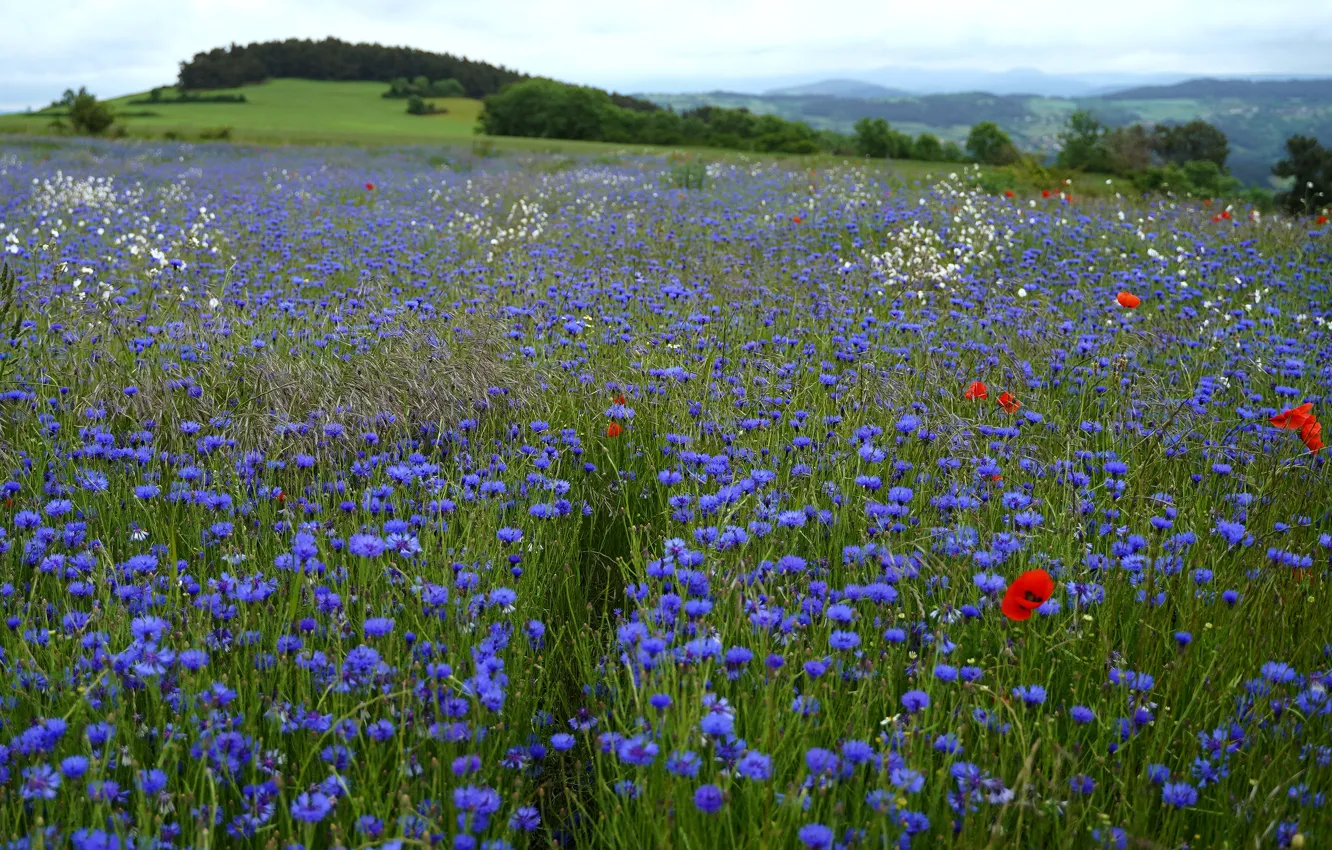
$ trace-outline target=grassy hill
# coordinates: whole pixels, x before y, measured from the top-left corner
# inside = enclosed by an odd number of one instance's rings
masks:
[[[818,128],[849,132],[860,116],[883,117],[898,129],[913,135],[928,131],[945,140],[964,141],[971,125],[980,121],[995,121],[1025,150],[1053,153],[1058,149],[1058,137],[1069,114],[1080,108],[1090,109],[1106,124],[1181,122],[1197,119],[1208,120],[1228,135],[1231,147],[1230,168],[1238,177],[1254,184],[1267,184],[1271,165],[1283,156],[1284,139],[1296,133],[1310,134],[1332,143],[1332,85],[1325,81],[1267,81],[1263,82],[1198,80],[1174,86],[1148,87],[1096,97],[1067,98],[971,93],[875,98],[842,97],[817,94],[755,95],[723,92],[645,95],[654,102],[680,110],[705,105],[748,108],[751,112],[804,121]]]
[[[212,94],[244,93],[245,103],[177,103],[133,104],[129,102],[146,98],[145,92],[108,100],[132,137],[162,137],[169,132],[187,140],[221,128],[230,128],[230,138],[242,141],[273,142],[424,143],[434,141],[459,141],[471,139],[482,102],[465,98],[442,98],[431,101],[445,113],[425,116],[408,115],[404,100],[381,98],[387,84],[376,82],[337,82],[277,78],[257,85],[208,92]],[[63,113],[58,108],[0,116],[0,132],[50,133],[51,121]],[[174,97],[174,89],[164,95]]]

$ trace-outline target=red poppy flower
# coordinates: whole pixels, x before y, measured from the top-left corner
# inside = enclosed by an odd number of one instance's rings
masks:
[[[1118,293],[1116,300],[1118,304],[1122,307],[1129,309],[1137,308],[1141,302],[1141,298],[1127,291],[1122,291]]]
[[[1308,402],[1296,408],[1286,410],[1270,418],[1270,423],[1274,426],[1281,429],[1298,431],[1302,429],[1308,420],[1312,419],[1312,402]]]
[[[1210,198],[1208,198],[1203,200],[1203,202],[1202,202],[1204,206],[1209,206],[1212,202]]]
[[[1328,222],[1328,216],[1324,215],[1321,215],[1316,218],[1316,224],[1320,226],[1326,225]]]
[[[986,385],[979,381],[974,381],[967,389],[964,394],[964,399],[969,400],[984,400],[988,398],[988,391]]]
[[[1230,220],[1231,214],[1229,210],[1224,210],[1220,215],[1222,219]]]
[[[1007,588],[1000,610],[1011,620],[1026,620],[1031,616],[1031,612],[1047,601],[1054,592],[1055,586],[1053,579],[1046,571],[1039,569],[1025,572]]]
[[[1211,221],[1214,223],[1219,223],[1222,218],[1220,214],[1212,216]]]
[[[801,223],[801,218],[799,215],[795,215],[794,217],[793,215],[793,221],[796,225],[797,224]]]
[[[370,182],[366,182],[364,185],[367,191],[373,191],[375,187],[374,184]]]
[[[999,397],[997,402],[1006,413],[1014,414],[1021,408],[1021,403],[1008,392],[1004,392]]]
[[[626,401],[625,396],[621,393],[616,396],[615,400],[615,404],[621,405],[625,405]]]
[[[1011,190],[1005,190],[1004,195],[1008,198],[1015,198],[1015,192]]]
[[[610,438],[614,438],[619,436],[623,430],[622,426],[618,423],[613,421],[606,426],[606,436]]]
[[[1315,454],[1325,447],[1321,437],[1322,425],[1315,419],[1310,417],[1301,428],[1300,433],[1300,437],[1306,447],[1310,452]]]
[[[1045,198],[1049,198],[1051,194],[1050,190],[1047,189],[1042,191],[1042,197]]]

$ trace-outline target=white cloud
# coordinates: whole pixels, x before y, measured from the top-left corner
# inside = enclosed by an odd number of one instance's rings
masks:
[[[935,0],[926,3],[895,0],[832,0],[816,4],[792,0],[676,0],[670,4],[599,0],[494,0],[444,3],[410,0],[300,2],[290,0],[49,0],[43,3],[8,2],[0,32],[0,108],[43,104],[67,87],[83,84],[108,96],[172,81],[179,62],[196,52],[232,42],[333,35],[350,41],[377,41],[461,54],[530,72],[626,90],[753,80],[810,80],[897,65],[998,71],[1018,67],[1065,74],[1102,71],[1199,74],[1332,73],[1332,4],[1293,0],[1150,0],[1119,0],[1112,4],[1077,4],[1063,0]]]

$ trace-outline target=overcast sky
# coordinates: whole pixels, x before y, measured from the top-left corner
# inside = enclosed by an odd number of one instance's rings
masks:
[[[284,38],[333,36],[461,54],[531,73],[628,91],[682,90],[809,81],[890,66],[1003,70],[1021,66],[1051,73],[1332,74],[1332,3],[1327,0],[1059,0],[678,0],[644,3],[631,0],[325,0],[319,3],[290,0],[0,0],[0,111],[44,105],[66,88],[84,84],[100,96],[114,96],[173,81],[179,61],[214,46]]]

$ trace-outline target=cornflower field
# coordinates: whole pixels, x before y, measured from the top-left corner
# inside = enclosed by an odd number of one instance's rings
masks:
[[[986,195],[971,171],[910,181],[859,163],[521,155],[443,158],[429,151],[110,144],[0,146],[1,349],[0,508],[0,846],[8,848],[508,848],[1319,847],[1332,837],[1332,641],[1327,584],[1332,555],[1332,479],[1318,421],[1332,395],[1332,235],[1313,224],[1190,200]]]

